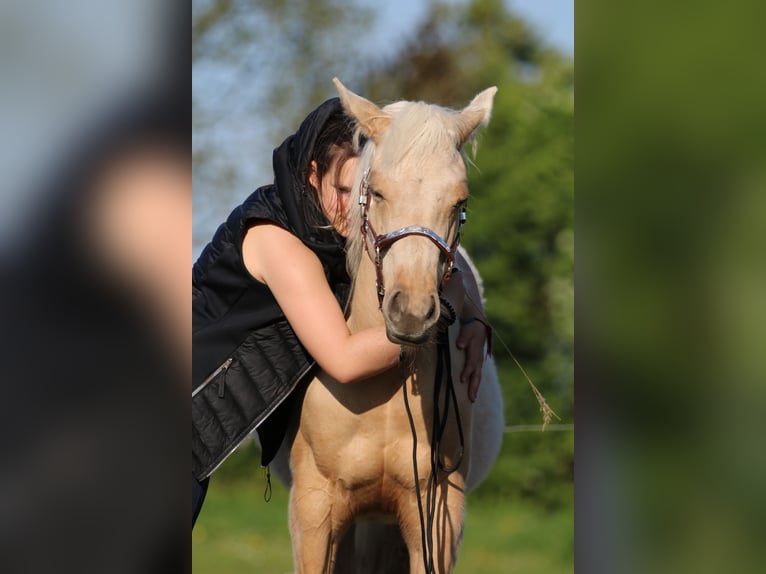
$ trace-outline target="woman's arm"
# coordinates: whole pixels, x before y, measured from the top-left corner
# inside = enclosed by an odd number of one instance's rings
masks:
[[[353,382],[382,372],[396,365],[399,358],[399,346],[387,340],[384,327],[369,328],[353,334],[349,332],[343,313],[328,284],[318,257],[296,237],[287,231],[272,224],[259,224],[249,229],[243,242],[243,254],[245,265],[254,278],[264,283],[269,287],[297,336],[309,353],[326,372],[340,383]]]

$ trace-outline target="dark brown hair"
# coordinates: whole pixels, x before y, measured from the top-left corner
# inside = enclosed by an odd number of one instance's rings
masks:
[[[323,228],[327,219],[322,209],[318,190],[309,182],[309,175],[311,171],[311,161],[316,162],[316,176],[320,183],[331,167],[333,162],[337,160],[335,167],[335,179],[339,178],[342,169],[347,160],[360,155],[353,142],[355,129],[354,121],[341,110],[330,116],[319,133],[310,157],[310,161],[304,177],[307,193],[310,201],[303,202],[304,208],[304,215],[308,223]],[[329,222],[334,226],[340,221]],[[342,214],[338,213],[336,218],[341,218]]]

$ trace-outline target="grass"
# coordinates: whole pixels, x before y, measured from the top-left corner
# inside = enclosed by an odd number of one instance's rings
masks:
[[[267,503],[263,497],[265,482],[252,449],[245,449],[243,453],[235,453],[212,478],[204,507],[192,534],[193,572],[197,574],[234,574],[258,572],[269,574],[292,573],[291,547],[287,523],[287,491],[274,480],[272,500]],[[561,574],[573,572],[573,505],[571,484],[547,485],[568,495],[556,497],[557,504],[542,503],[534,498],[516,496],[511,491],[500,497],[491,485],[503,481],[504,462],[513,455],[514,445],[505,446],[495,469],[488,479],[486,492],[481,487],[469,496],[463,545],[456,569],[456,574],[490,574],[518,572],[526,574]]]
[[[257,482],[236,481],[219,484],[212,482],[200,517],[192,533],[193,563],[193,573],[233,574],[259,572],[280,574],[292,571],[291,547],[287,522],[287,491],[275,483],[271,503],[264,502],[262,485]]]
[[[528,502],[509,503],[505,501],[495,504],[486,499],[475,501],[469,497],[463,545],[456,569],[457,574],[523,573],[528,574],[560,574],[573,572],[573,506],[551,511],[546,511]]]

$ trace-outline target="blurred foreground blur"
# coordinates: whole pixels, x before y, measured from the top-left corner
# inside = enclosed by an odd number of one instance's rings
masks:
[[[755,2],[646,3],[625,5],[593,1],[578,5],[577,55],[578,107],[576,117],[579,257],[577,276],[578,371],[576,397],[579,424],[576,442],[576,568],[585,573],[762,572],[766,557],[764,518],[766,514],[766,459],[763,444],[763,420],[766,413],[766,258],[763,252],[766,241],[766,85],[762,62],[764,6]]]
[[[187,48],[188,14],[183,21],[166,3],[82,0],[64,3],[3,3],[0,9],[0,65],[5,89],[0,97],[4,183],[2,191],[0,250],[0,375],[0,572],[170,572],[188,568],[188,495],[177,486],[188,482],[188,410],[186,378],[190,355],[190,292],[188,288],[191,224],[191,192],[188,60],[172,61]]]

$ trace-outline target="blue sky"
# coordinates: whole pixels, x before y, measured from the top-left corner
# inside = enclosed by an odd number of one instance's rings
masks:
[[[574,50],[574,0],[506,0],[511,7],[528,21],[544,40],[568,54],[573,56]]]
[[[574,0],[505,0],[507,5],[529,23],[545,42],[572,56],[574,52]],[[383,2],[376,0],[363,0],[364,4],[373,5],[379,16],[375,29],[372,33],[372,40],[380,46],[395,45],[395,40],[403,37],[416,26],[426,13],[428,2],[424,0],[390,0]]]

